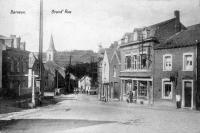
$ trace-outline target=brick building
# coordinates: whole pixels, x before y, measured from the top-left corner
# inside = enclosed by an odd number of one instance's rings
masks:
[[[19,96],[25,94],[29,92],[28,87],[28,78],[27,76],[28,72],[29,52],[25,50],[25,42],[21,42],[21,38],[14,35],[9,36],[11,37],[7,37],[1,38],[2,41],[5,46],[5,48],[3,51],[3,59],[2,78],[2,90],[5,96],[6,95],[15,96]]]
[[[121,69],[120,73],[121,85],[121,100],[126,100],[129,92],[132,91],[134,97],[138,103],[143,103],[152,104],[153,102],[153,78],[154,56],[154,52],[153,48],[157,45],[161,44],[169,37],[173,35],[183,29],[185,29],[185,27],[181,24],[179,16],[179,11],[175,11],[174,13],[175,17],[157,24],[142,28],[135,28],[133,32],[130,33],[126,33],[123,37],[121,41],[120,49],[121,53]]]
[[[200,24],[196,24],[198,25],[191,26],[184,30],[170,37],[166,42],[155,47],[155,57],[154,78],[153,76],[154,82],[154,104],[163,104],[172,106],[176,107],[176,95],[179,95],[181,98],[182,108],[189,108],[193,109],[195,108],[199,108],[200,98],[199,82],[200,78],[200,63],[199,65],[200,57],[200,46],[199,48],[200,40]]]

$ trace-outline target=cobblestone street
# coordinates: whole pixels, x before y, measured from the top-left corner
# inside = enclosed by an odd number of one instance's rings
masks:
[[[115,101],[106,103],[97,100],[97,96],[93,95],[79,94],[78,96],[74,95],[60,96],[56,98],[62,101],[56,104],[29,110],[6,114],[8,115],[3,114],[0,116],[1,120],[1,128],[2,132],[11,132],[15,133],[19,132],[39,132],[37,131],[46,132],[85,132],[97,133],[106,132],[111,132],[116,133],[129,132],[156,133],[179,133],[177,132],[186,133],[196,133],[200,132],[200,126],[199,128],[200,118],[200,113],[197,111],[181,109],[179,110],[171,108],[156,107],[152,107],[145,105],[141,105],[129,104]]]

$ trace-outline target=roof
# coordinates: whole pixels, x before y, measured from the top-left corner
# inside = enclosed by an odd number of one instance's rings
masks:
[[[112,61],[115,55],[117,59],[119,64],[121,63],[121,59],[120,52],[118,49],[116,49],[113,54],[111,59]]]
[[[46,70],[50,70],[52,72],[50,73],[55,73],[55,71],[58,71],[63,77],[64,79],[65,77],[65,69],[59,66],[59,65],[52,61],[49,61],[45,63],[44,66]]]
[[[5,37],[7,36],[0,35],[0,39],[12,39],[9,37]]]
[[[133,32],[133,33],[128,33],[129,36],[134,33],[135,32],[141,32],[146,29],[146,30],[150,31],[150,35],[148,39],[153,38],[151,39],[155,41],[156,38],[156,42],[161,43],[162,43],[171,36],[175,34],[176,33],[175,26],[176,22],[177,24],[177,18],[171,18],[173,19],[166,20],[156,24],[151,25],[146,27],[140,28],[135,28]],[[132,44],[139,43],[142,41],[138,40],[136,41],[131,41],[127,43],[129,44],[124,44],[120,46],[124,46],[128,45],[127,46],[131,43]],[[180,28],[181,30],[185,30],[186,28],[180,21]]]
[[[110,63],[115,50],[117,49],[110,48],[106,48],[105,51],[106,51],[109,63]]]
[[[147,29],[151,31],[153,35],[152,36],[157,38],[157,40],[161,43],[163,42],[172,35],[175,34],[175,31],[167,32],[166,31],[164,35],[163,32],[164,34],[163,30],[164,31],[163,29],[167,29],[171,26],[173,25],[174,26],[176,22],[176,18],[173,18],[168,20],[152,25],[148,26]],[[181,27],[181,31],[182,29],[184,30],[187,28],[180,22]]]
[[[182,30],[182,31],[177,33],[170,37],[163,43],[157,46],[155,49],[165,49],[170,48],[185,47],[193,45],[195,45],[200,42],[200,24],[196,24],[196,25],[191,26],[186,30]]]

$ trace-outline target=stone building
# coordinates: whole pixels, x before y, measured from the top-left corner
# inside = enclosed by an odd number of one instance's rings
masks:
[[[120,73],[121,85],[121,100],[126,100],[130,91],[132,91],[137,103],[141,103],[152,104],[153,102],[153,84],[154,78],[153,80],[154,56],[154,52],[153,48],[157,45],[162,44],[166,39],[185,28],[181,23],[180,20],[179,11],[175,11],[174,13],[175,17],[171,19],[146,27],[140,28],[135,28],[133,32],[125,34],[121,41],[120,49],[121,53],[121,69]]]
[[[200,82],[200,62],[199,64],[200,58],[200,24],[199,24],[188,27],[186,30],[181,31],[167,39],[166,42],[155,47],[155,58],[154,77],[153,75],[154,82],[153,87],[154,85],[154,103],[157,104],[172,106],[176,107],[176,95],[179,95],[181,100],[181,108],[199,109],[200,105],[200,88],[199,90]]]
[[[4,49],[2,54],[3,56],[2,78],[2,90],[5,95],[12,96],[18,96],[29,93],[28,86],[28,75],[27,77],[28,72],[29,52],[30,51],[26,51],[25,46],[26,45],[25,42],[21,42],[21,38],[14,35],[9,36],[11,37],[7,37],[1,38],[2,43],[5,45],[5,49]]]

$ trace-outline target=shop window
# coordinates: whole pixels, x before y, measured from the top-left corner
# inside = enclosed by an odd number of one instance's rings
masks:
[[[147,97],[147,81],[139,81],[138,95],[138,96],[143,97]]]
[[[185,53],[187,54],[183,54],[183,70],[186,71],[193,71],[193,53]]]
[[[165,99],[172,99],[172,87],[173,89],[172,85],[172,81],[171,83],[169,79],[163,79],[162,82],[162,98]]]
[[[163,70],[166,71],[171,71],[172,69],[172,55],[166,54],[168,55],[163,55]]]
[[[129,93],[132,89],[132,82],[128,80],[126,81],[125,82],[125,94]]]

